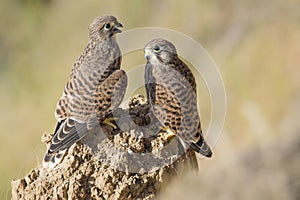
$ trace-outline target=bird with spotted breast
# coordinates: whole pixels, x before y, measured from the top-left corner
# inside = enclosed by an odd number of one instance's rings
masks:
[[[193,150],[207,157],[212,157],[212,152],[205,140],[202,131],[197,106],[196,81],[194,76],[189,68],[178,56],[175,46],[170,42],[164,39],[157,38],[149,42],[144,49],[147,62],[145,70],[145,83],[147,98],[153,112],[156,117],[161,123],[163,127],[163,130],[168,132],[168,138],[173,138],[176,134],[184,145],[188,145]]]
[[[127,76],[125,72],[120,69],[121,59],[121,54],[115,35],[121,32],[122,24],[113,16],[98,16],[92,22],[89,27],[89,41],[86,47],[74,64],[68,81],[65,86],[62,96],[58,101],[55,113],[55,117],[58,121],[49,147],[44,157],[43,166],[53,168],[61,161],[67,149],[86,135],[89,131],[103,123],[108,125],[115,126],[107,116],[115,109],[119,106],[124,96],[127,84]]]

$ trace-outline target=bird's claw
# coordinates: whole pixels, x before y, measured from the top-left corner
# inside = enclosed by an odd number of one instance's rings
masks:
[[[106,118],[106,119],[102,121],[102,123],[112,127],[113,129],[117,129],[117,127],[113,122],[117,120],[117,118],[112,117],[110,118]]]
[[[172,132],[169,128],[165,127],[161,127],[161,130],[167,133],[164,135],[164,139],[168,142],[170,141],[176,136],[175,133]]]

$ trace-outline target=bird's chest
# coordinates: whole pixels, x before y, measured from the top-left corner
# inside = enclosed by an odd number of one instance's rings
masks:
[[[153,78],[154,76],[157,81],[161,81],[161,80],[165,79],[168,73],[166,69],[162,66],[160,65],[153,65],[152,72]]]
[[[152,74],[156,81],[156,83],[161,83],[159,84],[165,83],[169,83],[173,81],[174,81],[174,74],[178,73],[177,72],[176,70],[168,66],[164,65],[155,65],[157,66],[153,66]]]

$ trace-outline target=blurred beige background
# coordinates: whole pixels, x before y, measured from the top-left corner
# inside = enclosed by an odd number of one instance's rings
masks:
[[[300,199],[300,181],[300,127],[299,123],[300,113],[300,86],[299,82],[300,72],[300,5],[297,0],[281,1],[254,1],[250,0],[242,1],[233,0],[213,2],[204,0],[175,1],[171,0],[160,1],[156,0],[148,1],[134,0],[128,1],[80,0],[76,1],[68,0],[57,1],[53,0],[0,0],[0,133],[0,199],[10,198],[10,179],[23,177],[29,170],[39,164],[46,149],[40,141],[41,135],[45,132],[52,132],[56,122],[54,115],[56,103],[61,94],[73,63],[85,46],[88,40],[87,29],[89,24],[97,15],[108,14],[115,15],[127,29],[151,26],[163,27],[176,30],[190,36],[205,47],[219,68],[225,83],[227,98],[227,116],[222,136],[214,150],[214,158],[201,161],[201,170],[199,176],[187,174],[167,189],[164,199],[180,199],[181,195],[188,199]],[[204,130],[207,130],[210,117],[210,104],[209,94],[199,94],[202,121]],[[131,55],[124,58],[124,70],[129,69],[136,57]],[[205,86],[199,85],[199,91],[205,90]],[[142,59],[142,54],[136,54]]]

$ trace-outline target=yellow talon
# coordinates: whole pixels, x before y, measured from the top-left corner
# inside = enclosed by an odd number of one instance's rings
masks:
[[[176,136],[176,134],[172,132],[169,128],[165,127],[161,127],[161,130],[165,131],[166,133],[164,136],[165,140],[169,142],[170,141]]]
[[[117,118],[112,117],[110,118],[106,118],[106,119],[102,121],[102,123],[112,127],[113,129],[117,129],[117,126],[112,122],[117,120]]]
[[[167,132],[168,130],[168,128],[161,126],[159,127],[162,131]]]

